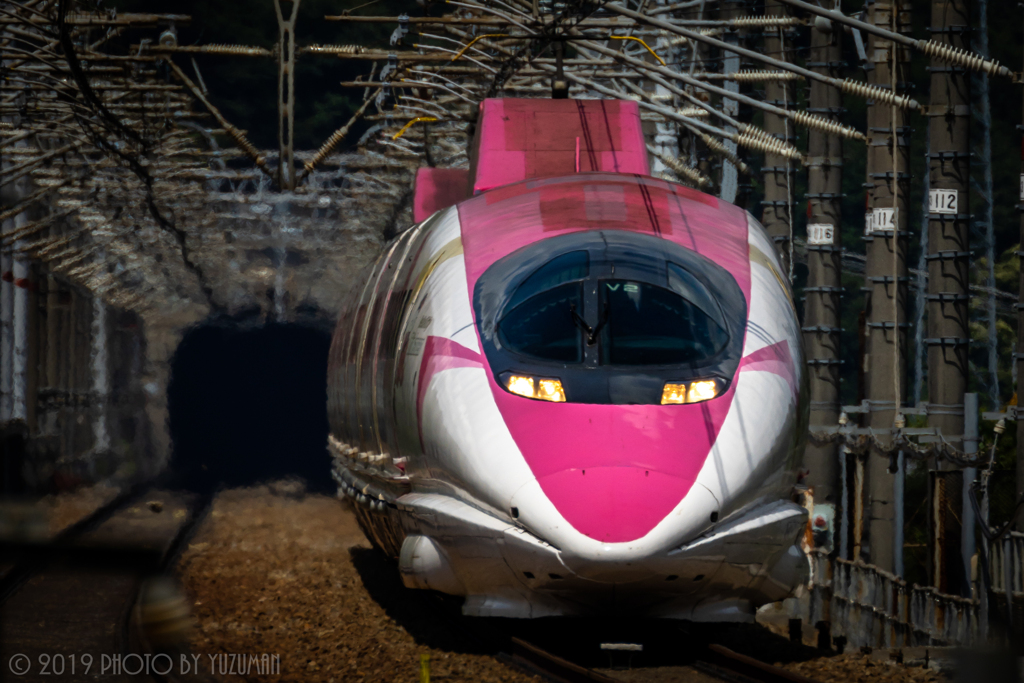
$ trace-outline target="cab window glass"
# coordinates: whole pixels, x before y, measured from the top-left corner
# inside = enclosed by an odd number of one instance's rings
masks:
[[[582,285],[579,281],[560,285],[537,294],[522,302],[503,317],[498,326],[499,335],[502,345],[516,352],[539,359],[569,363],[582,362],[582,336],[573,314],[582,315]]]
[[[589,256],[587,251],[575,251],[557,257],[546,263],[535,271],[520,284],[506,306],[506,310],[511,310],[527,299],[539,293],[565,283],[585,279],[589,273]]]
[[[663,365],[699,362],[718,353],[728,342],[727,331],[697,304],[668,289],[647,283],[625,280],[602,280],[599,287],[602,306],[603,327],[601,345],[601,364],[622,365]],[[701,303],[715,305],[714,300]]]
[[[669,262],[667,266],[667,271],[669,288],[698,308],[706,315],[710,317],[721,327],[725,327],[723,314],[718,303],[701,281],[696,278],[693,274],[676,264]]]

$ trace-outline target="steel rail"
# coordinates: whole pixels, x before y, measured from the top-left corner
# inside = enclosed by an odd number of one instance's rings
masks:
[[[0,606],[23,585],[25,581],[43,565],[51,554],[67,546],[81,535],[97,528],[119,511],[138,499],[151,490],[153,482],[149,481],[132,487],[123,492],[82,519],[63,530],[50,543],[0,543],[5,550],[4,555],[8,556],[25,555],[9,571],[0,578]]]
[[[714,644],[707,644],[704,651],[698,658],[698,668],[713,675],[717,673],[714,669],[725,669],[728,673],[735,674],[764,683],[819,683],[816,680],[766,663],[752,657],[735,652],[725,646]],[[705,662],[711,666],[710,672],[699,664]],[[727,678],[732,680],[731,676]]]
[[[535,670],[546,678],[564,683],[621,683],[616,679],[579,665],[557,656],[519,638],[512,637],[510,658],[513,662],[523,668]]]

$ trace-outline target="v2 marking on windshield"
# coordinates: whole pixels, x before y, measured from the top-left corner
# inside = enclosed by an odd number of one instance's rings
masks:
[[[610,284],[606,284],[606,285],[609,289],[613,291],[617,291],[620,285],[618,284],[614,285]]]

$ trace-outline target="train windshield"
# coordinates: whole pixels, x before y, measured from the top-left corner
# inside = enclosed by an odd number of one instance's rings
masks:
[[[600,281],[600,293],[604,317],[601,344],[601,363],[607,365],[666,365],[691,363],[709,358],[719,352],[728,342],[728,332],[697,302],[683,297],[671,290],[642,282],[609,279]],[[701,302],[714,312],[717,308],[709,297]]]
[[[550,261],[535,272],[520,285],[506,307],[510,311],[504,315],[498,327],[502,343],[512,350],[538,359],[569,363],[582,362],[582,339],[578,319],[582,315],[583,301],[582,281],[589,274],[589,255],[584,250],[565,254]]]
[[[603,279],[599,273],[611,274],[607,266],[591,276],[588,254],[579,250],[557,257],[535,271],[514,292],[497,327],[503,346],[517,353],[542,360],[564,363],[582,363],[589,347],[595,349],[594,361],[604,365],[642,366],[687,364],[704,360],[717,354],[729,341],[722,309],[703,283],[688,271],[673,263],[667,263],[658,283],[629,279]],[[588,293],[596,285],[597,291],[588,308]]]
[[[538,392],[541,378],[558,380],[568,403],[661,405],[665,384],[714,379],[726,387],[735,375],[741,357],[747,316],[746,298],[735,276],[709,258],[659,237],[630,230],[580,230],[540,240],[499,258],[481,274],[473,288],[473,306],[482,347],[494,377],[503,383],[513,377],[535,377]]]
[[[574,320],[573,312],[581,310],[582,296],[582,287],[580,283],[572,283],[556,287],[530,298],[507,314],[500,323],[499,330],[503,344],[514,351],[539,359],[563,362],[580,362],[582,358],[581,332]]]

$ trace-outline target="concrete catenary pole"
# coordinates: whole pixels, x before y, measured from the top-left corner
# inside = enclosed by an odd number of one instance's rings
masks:
[[[730,160],[723,160],[719,197],[727,202],[736,203],[739,196],[740,175],[736,166]],[[741,56],[735,52],[722,51],[722,73],[726,75],[734,74],[741,70]],[[743,2],[723,2],[720,14],[721,19],[726,20],[744,16],[746,7]],[[722,111],[738,119],[740,112],[740,103],[736,100],[725,98],[722,103]],[[726,34],[723,38],[727,43],[739,45],[743,38],[736,30]],[[728,151],[737,156],[741,154],[735,142],[730,140],[723,140],[722,143]],[[740,93],[740,84],[734,80],[726,80],[723,86],[728,91]],[[735,131],[734,127],[727,125],[723,128],[731,132]]]
[[[961,448],[964,431],[964,396],[967,386],[969,329],[967,288],[969,284],[970,77],[964,69],[933,58],[931,64],[929,123],[929,185],[927,330],[928,366],[928,425],[938,429],[945,438]],[[934,473],[932,510],[934,535],[932,549],[933,585],[942,592],[957,594],[970,587],[961,563],[961,520],[963,479],[960,470],[942,461]],[[933,0],[931,7],[932,40],[960,49],[969,49],[970,5],[966,0]]]
[[[29,290],[32,286],[29,262],[21,251],[25,245],[23,240],[17,239],[0,247],[0,478],[0,491],[7,489],[12,493],[15,488],[12,483],[20,479],[25,441],[28,435],[29,341],[31,318]],[[0,205],[17,206],[28,193],[28,178],[23,178],[0,186]],[[25,226],[29,220],[28,212],[22,212],[0,224],[3,233],[9,233]],[[22,150],[28,149],[28,142],[23,140],[14,145]],[[4,154],[0,166],[8,165],[10,157]]]
[[[101,297],[95,296],[93,300],[93,313],[91,333],[91,365],[93,404],[93,445],[94,465],[96,456],[102,457],[111,447],[108,425],[108,405],[110,389],[108,326],[109,326],[107,308]]]
[[[889,440],[884,434],[893,428],[906,382],[905,331],[907,327],[906,284],[907,213],[909,189],[909,130],[904,112],[898,108],[870,102],[868,109],[869,146],[867,164],[867,184],[872,217],[870,234],[866,236],[866,291],[865,395],[869,408],[867,426],[882,432],[882,442]],[[893,476],[889,460],[871,452],[867,457],[865,487],[867,519],[866,536],[861,546],[862,558],[886,571],[894,571],[897,563],[893,546],[895,513]],[[874,65],[869,81],[880,88],[904,90],[907,80],[908,48],[871,35],[868,54]],[[894,4],[875,2],[870,4],[871,20],[877,26],[903,32],[909,28],[909,5],[899,5],[893,15]]]
[[[280,150],[278,181],[281,190],[295,190],[296,176],[294,161],[294,116],[295,94],[295,27],[300,0],[291,0],[289,15],[285,17],[280,0],[275,0],[274,4],[279,27],[278,60],[279,68],[278,97],[279,146]]]
[[[0,428],[6,427],[11,418],[13,410],[13,369],[14,347],[14,301],[13,248],[0,247]],[[1,224],[4,232],[13,231],[14,221],[9,219]]]
[[[766,154],[762,169],[764,189],[763,209],[761,222],[774,241],[781,256],[787,273],[791,272],[792,230],[792,217],[793,164],[788,158],[774,154]],[[781,108],[791,109],[793,85],[784,81],[768,80],[765,85],[765,101]],[[764,33],[764,51],[767,56],[788,61],[786,46],[788,42],[784,28],[765,28]],[[775,138],[792,143],[792,128],[786,118],[765,112],[763,129]],[[765,10],[766,16],[782,16],[786,14],[785,6],[777,0],[766,0]]]
[[[808,174],[806,199],[808,203],[807,250],[808,277],[805,289],[804,337],[810,380],[810,425],[836,425],[839,416],[840,402],[840,341],[841,263],[842,138],[811,128],[808,135]],[[815,506],[830,506],[834,512],[841,499],[839,454],[836,445],[816,446],[809,443],[805,455],[806,482],[814,491]],[[821,19],[813,25],[807,67],[832,77],[839,77],[842,66],[842,27]],[[808,112],[839,122],[843,111],[840,91],[824,83],[811,81]]]
[[[1024,380],[1024,266],[1020,270],[1016,359],[1017,367],[1017,396],[1018,410],[1022,401],[1021,385]],[[1018,501],[1024,494],[1024,420],[1018,414],[1017,423],[1016,494]],[[1019,249],[1024,250],[1024,137],[1022,137],[1021,146],[1020,202],[1017,208],[1021,209],[1020,242]],[[1015,519],[1015,526],[1017,531],[1024,531],[1024,505],[1017,512]],[[1024,262],[1024,254],[1018,251],[1018,255]],[[1024,125],[1020,130],[1024,131]]]

